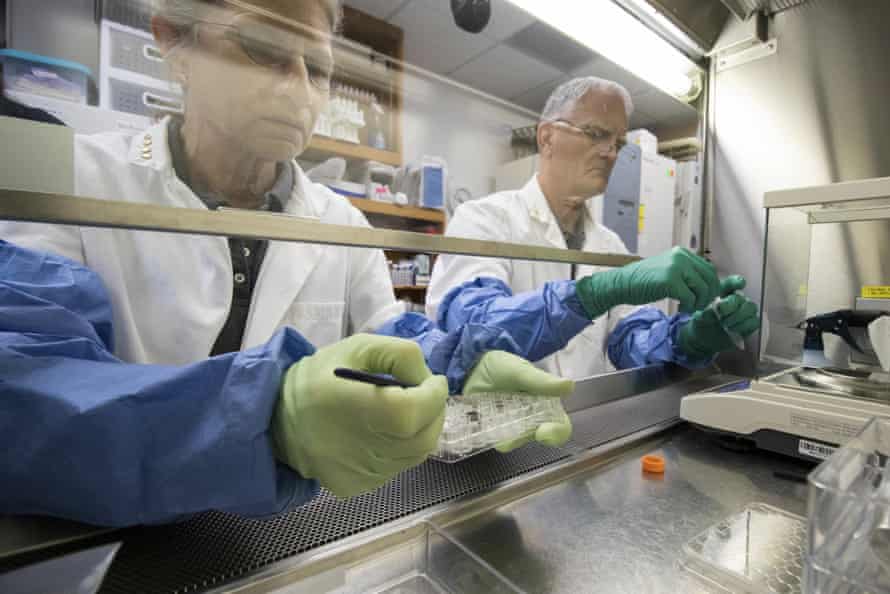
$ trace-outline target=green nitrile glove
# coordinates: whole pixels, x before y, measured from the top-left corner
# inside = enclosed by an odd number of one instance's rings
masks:
[[[757,305],[742,294],[735,292],[744,288],[746,280],[737,274],[721,281],[721,299],[703,311],[698,311],[678,331],[678,346],[690,359],[700,361],[708,359],[721,352],[733,349],[736,346],[731,333],[744,338],[756,331],[760,325]]]
[[[576,284],[577,295],[590,319],[596,319],[617,305],[641,305],[655,302],[665,298],[671,298],[680,301],[680,311],[687,313],[703,309],[718,296],[720,285],[715,269],[710,263],[686,249],[675,247],[669,251],[619,268],[596,273],[578,280]]]
[[[272,432],[278,457],[306,478],[314,478],[338,497],[345,498],[378,488],[400,472],[423,462],[436,448],[444,421],[448,387],[445,377],[432,375],[417,344],[408,340],[374,335],[358,334],[322,349],[294,364],[286,373],[272,421]],[[406,383],[419,385],[413,388],[381,387],[336,377],[333,372],[339,366],[375,373],[389,374]]]
[[[524,394],[543,397],[560,398],[567,396],[574,391],[574,381],[557,377],[536,367],[528,361],[512,354],[501,351],[491,351],[484,354],[467,379],[463,389],[463,394],[495,393]],[[534,432],[497,444],[496,449],[502,452],[508,452],[534,440],[546,445],[555,447],[565,444],[571,436],[572,427],[568,414],[560,421],[541,424]]]

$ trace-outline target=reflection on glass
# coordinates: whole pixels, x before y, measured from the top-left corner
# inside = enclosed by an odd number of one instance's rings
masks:
[[[797,328],[806,317],[809,287],[811,227],[806,214],[796,209],[770,209],[767,216],[766,253],[763,288],[763,307],[766,330],[761,337],[762,344],[761,349],[766,359],[789,365],[800,364],[803,347],[803,332]]]
[[[262,517],[315,498],[319,484],[343,498],[374,490],[433,451],[448,392],[520,393],[557,398],[571,392],[573,384],[531,368],[574,340],[564,365],[553,358],[539,364],[556,375],[574,377],[637,364],[638,351],[604,348],[625,303],[646,304],[669,294],[617,296],[590,313],[572,284],[598,270],[517,263],[512,279],[502,274],[506,261],[445,275],[435,289],[427,290],[439,262],[427,255],[215,236],[2,222],[0,226],[3,295],[13,296],[0,330],[4,390],[14,390],[12,431],[0,433],[0,483],[25,485],[11,499],[0,492],[0,513],[39,513],[110,525],[161,522],[212,509]],[[77,132],[58,126],[0,127],[27,136],[30,189],[48,189],[41,178],[59,177],[53,192],[196,211],[201,215],[223,207],[314,219],[319,225],[382,226],[431,233],[445,233],[447,207],[453,207],[448,234],[457,235],[478,224],[478,238],[601,251],[624,252],[622,241],[600,224],[588,198],[604,191],[632,120],[632,97],[618,84],[587,77],[559,84],[594,55],[583,49],[569,65],[555,51],[539,82],[508,77],[524,68],[500,67],[505,32],[458,30],[435,3],[417,3],[385,22],[330,0],[278,1],[106,0],[96,22],[91,5],[85,18],[87,40],[63,44],[52,31],[65,30],[71,13],[39,10],[16,1],[9,27],[47,55],[2,55],[9,111],[29,119],[57,119]],[[507,224],[500,225],[489,197],[503,166],[512,160],[514,128],[530,129],[540,153],[541,178],[528,170],[501,209]],[[332,375],[337,366],[396,375],[415,392],[378,399],[376,387]],[[425,50],[424,16],[470,54],[460,60]],[[450,313],[437,320],[418,314],[464,280],[492,293],[476,302],[472,291],[456,295]],[[508,446],[517,447],[534,439],[553,447],[568,440],[572,422],[565,415]],[[554,34],[527,17],[516,20],[514,46]],[[526,238],[512,230],[544,221],[550,230]],[[643,325],[681,323],[651,308]]]
[[[164,68],[142,73],[170,78],[167,88],[180,94],[180,107],[135,134],[81,135],[75,142],[74,194],[167,206],[216,209],[224,206],[303,216],[341,225],[367,225],[362,216],[327,190],[311,183],[294,159],[307,149],[320,113],[328,104],[334,65],[332,37],[341,24],[338,4],[322,0],[287,4],[166,0],[153,3],[118,3],[118,9],[130,9],[142,16],[142,31],[117,21],[126,20],[109,8],[102,23],[104,50],[112,52],[110,74],[125,78],[147,62],[162,61]],[[29,247],[48,250],[85,263],[101,273],[114,301],[116,354],[127,361],[179,364],[260,344],[282,325],[296,325],[315,346],[330,344],[352,331],[372,329],[402,309],[393,296],[384,256],[378,250],[351,250],[237,238],[220,238],[5,223],[1,232],[4,239]]]
[[[676,163],[653,154],[657,140],[641,132],[633,138],[647,149],[623,148],[635,114],[632,95],[619,83],[593,77],[567,78],[580,65],[597,59],[588,47],[567,38],[559,39],[571,56],[538,56],[553,74],[544,86],[525,81],[512,91],[490,87],[500,72],[482,57],[450,66],[424,53],[418,44],[427,16],[455,42],[501,45],[499,13],[456,30],[447,10],[403,6],[384,20],[331,0],[282,3],[272,1],[107,0],[97,26],[100,45],[99,106],[156,120],[136,126],[137,120],[115,120],[116,127],[139,127],[137,133],[78,136],[75,152],[74,194],[195,209],[240,208],[314,218],[322,224],[365,225],[589,251],[622,253],[639,242],[639,254],[650,257],[673,246],[673,184],[642,201],[642,165],[612,182],[633,200],[595,198],[606,190],[618,157],[673,175]],[[166,349],[147,326],[144,337],[123,336],[152,317],[135,313],[119,324],[119,352],[136,361],[184,362],[206,350],[213,355],[262,342],[282,321],[281,313],[262,313],[264,275],[293,285],[291,299],[312,289],[304,284],[318,264],[316,251],[347,255],[353,252],[308,246],[272,247],[264,241],[229,238],[224,250],[219,239],[44,228],[14,224],[5,235],[28,246],[44,247],[97,266],[133,254],[121,279],[153,273],[151,258],[161,255],[181,263],[184,278],[206,277],[206,308],[220,310],[195,322],[190,334],[203,337],[195,345]],[[448,291],[474,279],[502,280],[512,294],[544,290],[546,283],[589,278],[595,268],[521,263],[508,279],[501,274],[504,262],[412,254],[385,254],[347,266],[347,256],[329,264],[353,279],[324,299],[343,306],[341,333],[377,327],[399,298],[434,319]],[[544,369],[572,378],[662,359],[631,351],[606,354],[608,337],[623,317],[620,305],[655,302],[669,293],[610,301],[593,316],[570,298],[571,284],[561,285],[563,314],[574,308],[576,322],[526,343],[509,342],[510,349],[542,362]],[[513,17],[514,46],[533,53],[535,38],[560,35],[514,7],[503,9]],[[515,152],[515,129],[531,130],[525,143],[538,151],[521,176],[501,173]],[[110,280],[119,310],[153,285],[148,279],[137,282]],[[494,177],[500,186],[514,191],[502,215],[489,208]],[[445,319],[445,331],[456,331],[472,318],[472,307]],[[251,334],[247,320],[268,317],[263,333]],[[490,92],[495,98],[444,79],[443,74]],[[534,219],[545,225],[528,235],[517,232]],[[664,300],[658,307],[668,315],[674,306]],[[683,106],[694,127],[696,111]],[[444,209],[452,216],[447,230]],[[356,210],[334,194],[347,197]],[[473,75],[481,67],[488,76]]]

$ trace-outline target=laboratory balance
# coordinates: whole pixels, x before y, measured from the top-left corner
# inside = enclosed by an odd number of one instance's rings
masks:
[[[759,360],[756,378],[732,384],[713,391],[686,396],[680,405],[682,418],[717,435],[729,443],[754,445],[759,448],[814,461],[824,460],[839,446],[857,434],[871,417],[890,417],[890,346],[890,216],[890,177],[765,193],[766,225]]]

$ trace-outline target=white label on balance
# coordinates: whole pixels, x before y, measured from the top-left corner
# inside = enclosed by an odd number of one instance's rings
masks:
[[[813,457],[822,460],[826,460],[834,453],[836,449],[835,447],[806,440],[802,439],[799,442],[799,453]]]

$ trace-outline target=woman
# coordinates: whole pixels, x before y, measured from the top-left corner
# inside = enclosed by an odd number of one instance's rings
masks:
[[[301,504],[317,494],[319,482],[341,497],[376,488],[405,468],[418,464],[435,448],[448,391],[444,378],[432,375],[416,343],[361,334],[342,340],[349,333],[380,330],[381,324],[400,313],[380,251],[124,230],[3,223],[0,232],[0,376],[7,393],[0,399],[0,483],[21,487],[0,493],[0,512],[49,514],[114,526],[159,521],[213,508],[261,516]],[[183,116],[164,119],[143,133],[77,137],[75,149],[77,195],[185,208],[214,209],[222,205],[318,218],[321,223],[367,226],[367,221],[345,200],[311,183],[293,159],[306,148],[320,110],[327,100],[333,64],[330,38],[340,15],[337,3],[328,0],[159,1],[152,21],[152,30],[186,96]],[[388,322],[386,333],[413,336],[434,372],[446,374],[453,390],[526,391],[543,395],[564,395],[572,384],[534,370],[527,362],[504,353],[490,353],[479,361],[482,349],[503,346],[495,333],[482,339],[470,329],[444,334],[430,328],[429,322],[414,315]],[[416,389],[378,389],[332,376],[334,367],[353,367],[397,375]],[[543,427],[535,437],[553,445],[565,441],[571,428],[566,422]]]

